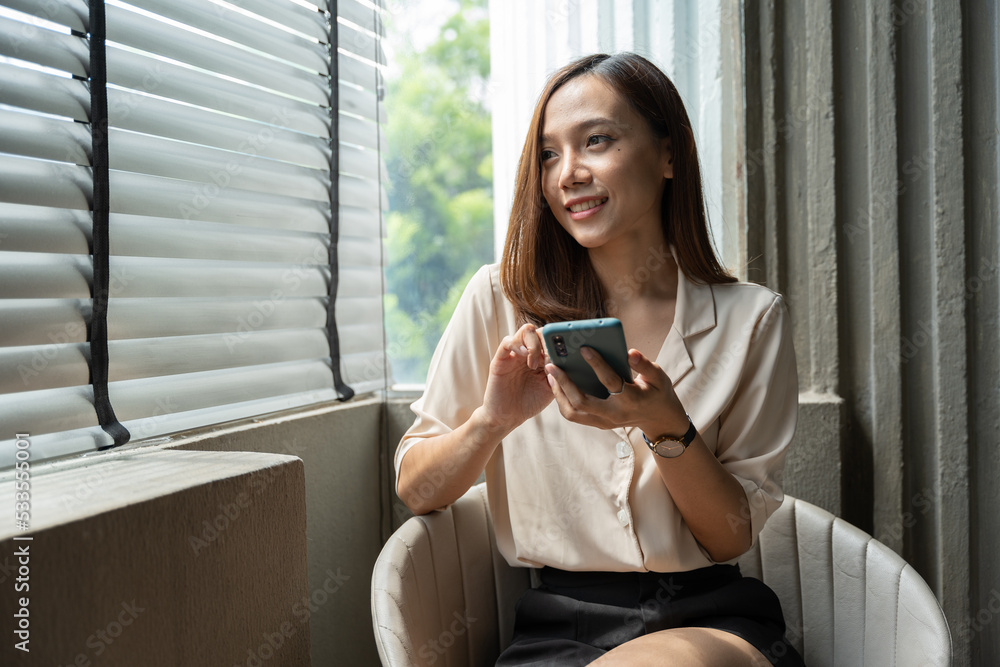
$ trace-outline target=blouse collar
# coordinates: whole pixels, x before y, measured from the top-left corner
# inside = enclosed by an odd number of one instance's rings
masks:
[[[675,249],[672,244],[670,249],[678,268],[678,278],[674,322],[669,331],[657,362],[675,385],[694,365],[685,339],[713,328],[717,325],[715,302],[711,285],[690,280],[681,270]]]

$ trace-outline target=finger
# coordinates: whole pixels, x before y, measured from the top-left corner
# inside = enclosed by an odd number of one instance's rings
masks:
[[[563,398],[568,407],[578,410],[584,407],[588,398],[575,384],[564,371],[557,366],[550,363],[545,366],[545,370],[555,381],[554,386],[550,381],[557,399]]]
[[[608,391],[616,394],[624,389],[625,382],[618,374],[604,359],[599,352],[589,347],[585,346],[581,348],[581,354],[594,371],[600,381]]]
[[[538,339],[543,359],[543,364],[550,362],[550,358],[545,343],[542,329],[536,329],[536,338]]]
[[[537,330],[532,324],[527,324],[522,328],[523,336],[523,343],[527,350],[527,364],[530,369],[535,369],[540,368],[543,364],[543,354],[542,347]]]
[[[500,345],[509,352],[516,355],[527,356],[529,351],[524,342],[524,332],[526,328],[532,326],[529,324],[525,324],[514,333],[503,338]]]
[[[629,365],[635,372],[644,377],[647,381],[652,380],[654,381],[659,378],[667,379],[665,374],[657,364],[647,358],[640,352],[634,348],[629,350],[628,357]]]
[[[503,361],[509,359],[514,352],[513,350],[514,344],[514,336],[506,336],[501,341],[494,356],[494,360],[499,361]]]
[[[579,409],[570,398],[567,393],[574,393],[582,399],[590,400],[577,389],[574,383],[560,370],[552,364],[547,364],[546,371],[550,368],[555,369],[557,374],[561,373],[567,386],[563,387],[552,373],[547,376],[561,415],[570,422],[601,428],[611,428],[600,416],[592,414],[585,409]]]

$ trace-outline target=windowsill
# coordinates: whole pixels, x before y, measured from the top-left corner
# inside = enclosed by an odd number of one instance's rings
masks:
[[[250,476],[248,491],[277,489],[261,462],[271,460],[298,467],[304,477],[305,539],[308,551],[308,592],[325,600],[309,617],[312,664],[374,664],[378,661],[368,613],[370,593],[368,586],[372,565],[390,530],[394,507],[391,495],[391,452],[387,456],[385,443],[407,412],[401,401],[391,401],[399,416],[386,416],[387,397],[369,393],[345,403],[333,402],[269,414],[129,444],[114,450],[32,464],[32,482],[40,482],[31,531],[42,554],[45,539],[61,540],[67,551],[84,546],[77,529],[86,520],[109,526],[103,539],[125,543],[120,550],[132,558],[109,568],[99,563],[77,573],[69,563],[67,576],[81,585],[119,578],[142,582],[148,578],[140,566],[144,558],[156,560],[159,547],[143,540],[152,531],[173,525],[182,535],[169,543],[190,555],[190,535],[204,539],[205,521],[231,521],[233,528],[224,530],[195,561],[192,572],[203,577],[219,547],[252,520],[227,518],[225,512],[235,515],[234,501],[242,516],[251,510],[239,504],[239,489],[230,488],[231,469]],[[0,501],[13,509],[13,470],[0,473]],[[240,568],[254,568],[256,549],[280,549],[251,544],[241,546]],[[187,503],[184,516],[177,515],[174,499],[186,496],[190,486],[203,494],[198,501]],[[289,523],[283,534],[262,529],[283,544],[303,530]],[[13,510],[0,531],[9,540],[14,529]],[[336,594],[327,587],[332,573],[338,580]],[[38,570],[38,582],[51,577]],[[290,602],[277,610],[287,614]],[[224,604],[228,596],[210,602]],[[254,511],[265,507],[251,502]]]

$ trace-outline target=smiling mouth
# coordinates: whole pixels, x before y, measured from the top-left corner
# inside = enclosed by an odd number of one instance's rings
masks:
[[[590,200],[567,207],[570,212],[577,213],[582,212],[600,205],[608,201],[607,197]]]

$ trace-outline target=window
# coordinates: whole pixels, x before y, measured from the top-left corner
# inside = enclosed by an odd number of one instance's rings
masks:
[[[736,165],[736,126],[722,121],[742,103],[742,88],[734,80],[735,55],[726,52],[740,28],[739,3],[668,0],[652,3],[635,0],[532,1],[524,0],[460,1],[417,0],[401,4],[389,22],[391,53],[387,80],[388,132],[387,164],[390,177],[390,212],[388,216],[386,317],[393,380],[406,385],[422,385],[431,355],[470,276],[482,265],[499,259],[504,244],[516,167],[533,107],[548,75],[574,58],[588,53],[633,50],[658,63],[677,85],[693,123],[701,159],[710,225],[721,259],[737,275],[744,274],[740,177]]]
[[[325,0],[111,0],[107,2],[2,0],[0,4],[0,397],[0,467],[13,462],[15,435],[29,434],[33,459],[61,455],[379,389],[384,386],[381,213],[385,199],[379,162],[382,10],[367,1],[338,0],[338,16],[330,17]],[[102,331],[106,331],[106,378],[102,378]],[[100,13],[105,14],[106,45],[100,40]],[[100,420],[97,412],[106,386],[107,404]]]
[[[396,385],[423,384],[432,353],[469,279],[479,267],[494,260],[491,127],[488,93],[490,66],[487,0],[452,2],[422,0],[401,4],[389,21],[389,43],[392,47],[387,79],[389,203],[391,208],[387,217],[386,310],[389,360]]]

